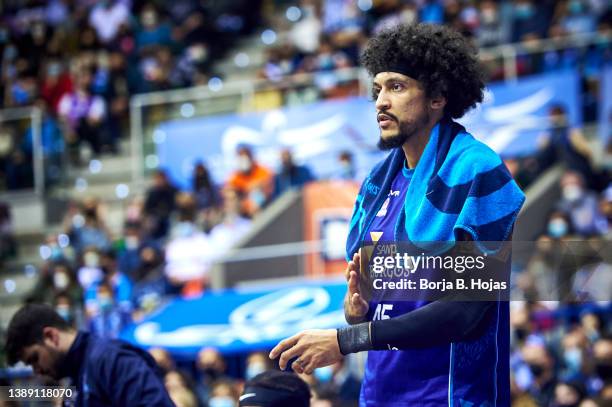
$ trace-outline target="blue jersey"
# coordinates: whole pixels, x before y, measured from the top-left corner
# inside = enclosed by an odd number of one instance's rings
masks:
[[[360,398],[360,406],[484,406],[505,405],[509,399],[507,392],[509,387],[508,367],[509,359],[509,303],[498,302],[493,308],[491,317],[483,335],[471,342],[459,342],[441,346],[421,349],[405,350],[390,349],[381,351],[369,351]],[[371,223],[365,235],[366,243],[372,244],[393,242],[395,225],[398,217],[403,209],[407,191],[414,171],[404,168],[394,178],[387,197]],[[385,293],[383,302],[372,298],[366,318],[370,321],[396,317],[417,309],[427,303],[393,299],[393,293]]]

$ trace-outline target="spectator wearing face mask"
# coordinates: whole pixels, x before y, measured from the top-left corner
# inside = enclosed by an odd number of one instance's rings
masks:
[[[74,302],[69,294],[65,292],[60,292],[56,294],[54,302],[55,311],[67,322],[75,329],[80,329],[83,323],[83,311],[81,306],[81,302]]]
[[[239,399],[237,390],[233,382],[228,380],[220,380],[214,383],[213,383],[208,404],[209,407],[237,407]]]
[[[265,352],[254,352],[247,357],[245,374],[245,378],[247,381],[252,379],[256,376],[272,367],[270,365],[270,360]]]
[[[112,285],[108,282],[104,281],[97,286],[95,304],[91,304],[88,313],[93,314],[89,319],[87,325],[91,333],[103,338],[114,339],[118,338],[120,333],[131,321],[130,314],[119,306],[116,302]]]
[[[79,283],[84,290],[88,290],[92,285],[102,281],[104,274],[101,267],[100,256],[100,252],[94,247],[89,247],[84,252],[82,256],[82,265],[77,272],[77,278]]]
[[[28,298],[29,302],[43,303],[52,304],[56,296],[60,293],[69,297],[72,304],[78,304],[82,302],[83,298],[83,290],[76,280],[74,272],[70,267],[68,263],[63,261],[52,263],[45,269],[43,269],[41,277],[38,281],[32,292]]]
[[[555,384],[556,380],[554,372],[554,361],[549,351],[543,344],[538,341],[528,342],[521,348],[521,355],[523,362],[527,364],[530,373],[529,377],[525,382],[527,392],[532,396],[539,406],[548,406],[554,397]]]
[[[338,158],[339,170],[334,178],[342,180],[356,180],[357,171],[353,155],[349,151],[344,151],[339,154]]]
[[[237,169],[230,177],[226,185],[237,191],[241,198],[241,205],[243,213],[248,216],[252,216],[261,210],[268,202],[272,195],[273,183],[273,173],[268,169],[257,162],[250,147],[244,145],[237,148]]]
[[[578,234],[585,237],[599,235],[607,232],[607,225],[604,217],[600,210],[597,195],[593,192],[586,189],[584,178],[577,172],[568,171],[562,177],[560,182],[561,192],[561,199],[558,204],[558,209],[569,217],[572,229]]]
[[[226,363],[219,351],[214,348],[203,348],[198,354],[196,358],[196,377],[197,381],[196,388],[198,396],[202,403],[206,405],[206,402],[211,396],[212,387],[215,382],[221,381],[221,382],[230,380],[226,373]]]
[[[103,219],[100,206],[98,200],[90,197],[85,199],[79,212],[67,221],[71,222],[66,226],[66,231],[71,238],[71,242],[77,253],[82,253],[88,247],[92,247],[101,250],[107,250],[110,246],[110,234]]]
[[[562,353],[562,357],[561,370],[559,374],[560,379],[567,382],[578,381],[583,382],[586,378],[586,367],[590,365],[589,354],[589,341],[582,327],[577,326],[564,336],[561,343]]]

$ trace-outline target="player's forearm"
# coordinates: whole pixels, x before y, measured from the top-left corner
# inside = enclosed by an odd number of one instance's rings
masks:
[[[416,310],[395,318],[362,323],[338,329],[338,339],[341,352],[345,354],[369,350],[404,349],[409,349],[439,346],[453,342],[462,341],[481,334],[480,328],[487,315],[487,311],[497,303],[485,302],[447,302],[437,301]]]

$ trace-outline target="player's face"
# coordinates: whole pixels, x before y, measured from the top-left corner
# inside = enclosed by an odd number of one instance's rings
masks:
[[[59,368],[64,358],[63,353],[45,343],[37,343],[23,349],[23,355],[22,359],[24,363],[31,366],[36,374],[48,376],[57,380],[60,379],[59,374]]]
[[[427,125],[429,121],[429,114],[427,108],[427,97],[419,82],[403,74],[392,72],[380,72],[373,79],[372,96],[375,100],[375,105],[377,112],[377,119],[381,133],[378,147],[385,150],[402,146],[408,139]]]

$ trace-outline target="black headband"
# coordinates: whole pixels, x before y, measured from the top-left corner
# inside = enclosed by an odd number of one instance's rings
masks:
[[[288,406],[297,407],[308,407],[310,403],[309,399],[305,400],[295,393],[281,389],[273,389],[255,386],[249,386],[244,389],[242,397],[240,396],[239,406],[284,407]]]
[[[414,68],[411,64],[405,63],[401,63],[404,61],[396,61],[396,62],[381,66],[377,70],[373,75],[374,76],[381,72],[393,72],[402,74],[407,76],[413,79],[417,80],[417,73]]]

